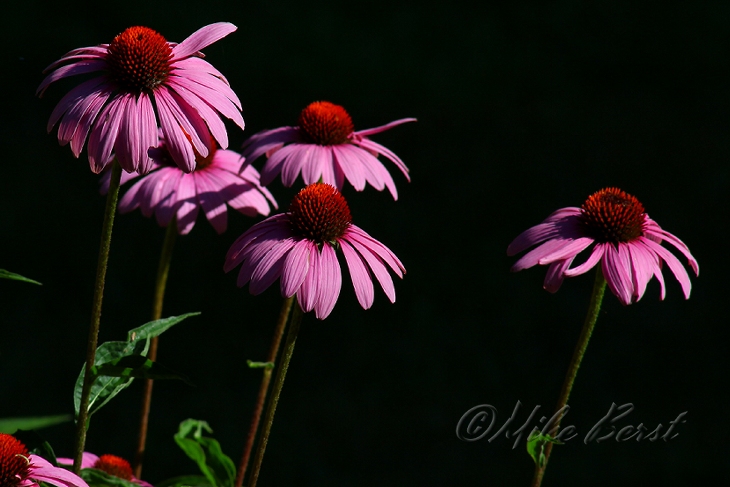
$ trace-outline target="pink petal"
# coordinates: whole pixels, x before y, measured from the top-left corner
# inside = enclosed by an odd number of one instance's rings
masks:
[[[374,289],[371,276],[364,263],[364,260],[358,252],[354,250],[350,243],[345,239],[340,239],[340,243],[349,271],[352,283],[359,303],[363,309],[368,309],[372,306],[374,299]]]
[[[394,127],[406,123],[411,122],[415,122],[418,120],[415,118],[406,118],[402,119],[399,119],[384,125],[372,128],[354,132],[355,136],[363,137],[367,137],[372,135],[386,131]]]
[[[572,263],[575,257],[571,257],[566,259],[553,262],[549,266],[543,284],[543,288],[549,292],[554,293],[558,291],[564,279],[564,272]]]
[[[622,304],[627,305],[632,304],[633,284],[631,274],[631,267],[626,249],[620,243],[617,251],[613,244],[608,243],[604,248],[604,258],[602,262],[602,271],[609,287],[615,296],[616,295]]]
[[[172,50],[172,63],[178,60],[195,54],[202,49],[235,31],[237,27],[230,23],[224,22],[220,22],[205,26],[195,32],[178,44]]]
[[[331,312],[335,305],[341,289],[341,283],[342,279],[340,266],[334,249],[327,243],[323,243],[319,264],[320,270],[320,280],[317,301],[315,305],[315,316],[321,320],[325,319]],[[316,253],[316,247],[314,252]]]
[[[321,283],[320,252],[316,249],[310,253],[310,269],[305,278],[297,293],[297,300],[301,308],[304,312],[308,312],[314,309],[319,295],[319,287]]]
[[[310,268],[310,253],[317,251],[316,245],[306,239],[302,239],[295,244],[287,255],[284,264],[281,277],[281,292],[284,297],[290,297],[295,294],[302,284]]]

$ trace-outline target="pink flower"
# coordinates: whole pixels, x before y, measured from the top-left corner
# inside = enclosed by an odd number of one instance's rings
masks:
[[[62,468],[56,467],[41,457],[29,453],[25,445],[9,434],[0,433],[0,487],[38,487],[40,481],[60,487],[88,487],[87,483],[76,475]]]
[[[295,196],[287,213],[275,215],[253,226],[236,240],[227,254],[224,269],[227,273],[242,263],[237,282],[239,288],[250,282],[249,291],[256,296],[280,278],[281,295],[288,298],[296,294],[298,303],[305,312],[314,310],[318,319],[324,319],[330,314],[339,295],[342,279],[336,249],[341,249],[348,267],[358,301],[364,309],[368,309],[374,301],[373,273],[391,302],[395,302],[395,289],[387,267],[402,279],[405,269],[399,260],[388,248],[351,223],[351,213],[344,198],[337,189],[327,184],[317,183],[306,187]]]
[[[530,228],[518,236],[508,247],[507,255],[514,255],[535,245],[541,244],[521,257],[512,267],[512,271],[518,271],[539,264],[549,266],[543,287],[550,292],[557,292],[564,278],[584,274],[600,261],[603,274],[610,289],[625,306],[641,299],[651,278],[656,277],[661,287],[661,300],[666,296],[661,264],[666,263],[681,285],[685,298],[690,298],[691,283],[687,272],[678,259],[661,244],[662,240],[669,242],[685,256],[695,274],[699,275],[699,266],[686,245],[676,237],[662,229],[645,213],[643,205],[634,197],[616,188],[606,188],[595,193],[588,198],[581,208],[570,207],[557,210],[540,224]],[[592,252],[583,263],[571,268],[574,257],[593,244]]]
[[[193,173],[186,173],[173,164],[163,138],[161,147],[150,150],[154,169],[134,184],[121,198],[118,205],[121,214],[140,208],[144,216],[149,217],[154,213],[160,226],[167,226],[175,216],[179,234],[187,234],[192,230],[201,207],[209,222],[219,234],[227,229],[227,205],[248,216],[269,215],[270,205],[278,209],[276,201],[268,190],[260,184],[258,172],[250,165],[239,171],[244,161],[238,153],[227,150],[216,149],[215,143],[207,158],[197,156],[196,169]],[[106,171],[102,177],[102,192],[106,193],[109,187],[110,171]],[[137,174],[123,173],[121,184],[136,178]]]
[[[400,119],[382,126],[355,132],[351,118],[342,106],[322,101],[311,103],[300,113],[298,126],[287,126],[257,133],[244,142],[243,153],[249,163],[266,153],[268,159],[262,171],[262,184],[267,185],[281,172],[284,186],[291,187],[301,171],[303,182],[308,185],[320,181],[342,189],[346,178],[358,191],[362,191],[367,183],[380,191],[387,187],[395,200],[398,193],[390,173],[376,157],[380,154],[394,162],[409,182],[408,169],[399,157],[388,149],[372,141],[367,137],[387,130],[398,125],[417,120],[413,118]]]
[[[153,487],[148,482],[138,479],[133,475],[133,471],[129,462],[123,458],[113,455],[107,454],[100,457],[92,453],[87,452],[83,452],[82,456],[81,469],[93,468],[104,472],[112,476],[133,482],[143,487]],[[58,465],[73,465],[73,459],[69,458],[57,458]]]
[[[172,158],[181,169],[188,173],[195,169],[195,150],[205,158],[213,148],[211,134],[224,149],[228,146],[227,132],[219,114],[232,120],[243,129],[244,123],[240,113],[240,101],[221,73],[203,59],[200,50],[237,29],[231,23],[216,23],[201,28],[179,44],[168,42],[157,32],[146,27],[131,27],[115,37],[112,43],[72,50],[44,70],[49,73],[36,91],[40,97],[51,83],[69,76],[100,71],[102,75],[83,82],[64,96],[52,113],[47,126],[49,133],[59,121],[58,138],[61,145],[69,143],[73,154],[78,158],[88,136],[88,156],[92,172],[99,173],[113,160],[112,151],[126,172],[147,173],[153,165],[147,150],[158,145],[158,122],[167,141]]]

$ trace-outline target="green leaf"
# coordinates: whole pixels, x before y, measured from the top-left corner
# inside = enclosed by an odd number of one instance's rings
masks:
[[[133,379],[129,377],[115,377],[99,376],[93,378],[89,402],[89,416],[96,412],[121,391],[130,385]],[[121,357],[134,354],[143,354],[147,352],[147,345],[146,341],[123,342],[113,341],[104,343],[96,349],[95,364],[97,366]],[[85,363],[76,381],[74,392],[74,406],[76,417],[78,417],[85,370]]]
[[[540,468],[544,467],[546,458],[545,457],[544,450],[545,446],[549,443],[559,444],[560,445],[564,443],[554,438],[548,434],[544,435],[539,432],[540,431],[534,430],[531,434],[527,442],[527,450],[535,463]]]
[[[31,283],[38,285],[42,285],[41,283],[31,279],[27,278],[15,273],[2,269],[0,269],[0,278],[15,280]]]
[[[184,381],[189,385],[193,384],[182,374],[177,373],[166,367],[150,360],[142,355],[127,355],[92,368],[93,373],[98,376],[139,378],[152,379],[176,379]]]
[[[29,430],[40,429],[46,427],[66,422],[71,421],[72,417],[71,415],[57,415],[53,416],[5,418],[0,419],[0,433],[14,434],[18,429]]]
[[[188,475],[184,476],[178,476],[155,484],[155,487],[182,487],[186,486],[195,487],[213,487],[205,476],[197,475]]]
[[[177,324],[187,318],[192,316],[196,316],[202,314],[199,312],[193,312],[178,316],[173,316],[149,322],[137,328],[133,329],[128,332],[128,341],[132,341],[152,338],[158,336],[171,327]]]
[[[203,430],[212,434],[212,430],[206,422],[192,419],[187,419],[180,424],[178,433],[174,437],[176,442],[189,458],[195,461],[203,474],[214,487],[232,487],[235,479],[236,470],[233,461],[223,453],[218,442],[212,438],[203,436]]]
[[[255,362],[247,359],[247,363],[248,367],[253,369],[258,368],[273,369],[274,367],[274,363],[272,362]]]
[[[148,352],[151,338],[158,336],[171,327],[189,317],[201,314],[196,312],[152,321],[130,331],[126,342],[118,341],[105,342],[97,348],[94,364],[96,368],[127,356],[136,355],[146,356]],[[131,384],[135,376],[112,376],[99,374],[93,378],[89,404],[89,417],[107,403],[120,392]],[[74,390],[74,403],[75,417],[78,417],[85,370],[85,363],[77,379]]]
[[[107,473],[101,470],[93,468],[85,468],[80,471],[81,478],[87,482],[90,487],[114,486],[119,487],[140,487],[137,483],[120,478]]]

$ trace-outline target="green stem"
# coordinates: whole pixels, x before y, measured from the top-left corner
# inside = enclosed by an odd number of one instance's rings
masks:
[[[167,280],[177,233],[176,219],[174,217],[168,225],[166,230],[159,262],[157,272],[153,303],[152,320],[159,320],[162,315],[163,304]],[[152,393],[154,381],[150,379],[145,379],[140,418],[138,440],[134,463],[135,476],[141,479],[142,465],[144,457]],[[159,337],[155,336],[151,340],[147,357],[154,362],[157,356],[158,342]]]
[[[104,286],[109,254],[114,219],[116,211],[122,168],[116,160],[112,164],[112,170],[109,189],[107,194],[104,217],[100,241],[91,317],[87,346],[86,362],[78,416],[75,442],[73,472],[79,475],[82,457],[84,449],[88,424],[88,415],[91,387],[93,383],[92,367],[94,366],[100,323]]]
[[[244,451],[239,467],[235,483],[235,487],[242,487],[243,481],[245,476],[264,407],[272,374],[272,368],[266,367],[263,371],[263,375]],[[275,362],[289,315],[291,310],[294,297],[284,299],[266,361],[271,363]]]
[[[582,330],[573,354],[562,388],[556,408],[558,412],[566,406],[582,360],[588,345],[591,335],[599,314],[606,286],[606,282],[599,265],[597,270],[592,293],[588,310]],[[553,442],[548,442],[545,448],[543,465],[536,464],[532,483],[530,487],[540,487],[548,462],[553,446]],[[557,432],[565,412],[558,417],[554,427],[550,434],[554,436]]]
[[[276,409],[295,344],[299,330],[303,314],[298,302],[294,307],[291,321],[287,335],[281,362],[278,366],[273,388],[272,397],[267,407],[264,426],[254,459],[252,472],[249,480],[248,487],[255,487],[256,485],[264,454],[266,448]]]

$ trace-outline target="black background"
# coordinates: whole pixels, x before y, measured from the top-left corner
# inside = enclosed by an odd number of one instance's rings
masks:
[[[454,429],[463,412],[480,403],[496,406],[501,424],[520,400],[526,410],[551,412],[584,316],[592,282],[591,274],[567,280],[556,295],[541,290],[544,266],[511,275],[505,249],[515,236],[559,207],[579,206],[591,192],[615,185],[640,198],[653,220],[685,241],[702,267],[688,302],[667,268],[667,300],[660,301],[656,279],[640,302],[624,308],[609,292],[572,395],[567,420],[582,435],[555,450],[543,485],[683,485],[705,481],[727,482],[727,344],[722,312],[728,273],[726,246],[730,105],[728,69],[730,5],[706,2],[512,2],[498,7],[472,2],[158,2],[136,1],[100,3],[76,0],[64,2],[19,2],[3,16],[2,131],[3,175],[0,181],[0,266],[42,282],[43,286],[1,281],[0,417],[66,413],[72,411],[72,387],[83,360],[104,201],[83,152],[79,161],[44,128],[55,103],[81,78],[54,84],[41,100],[33,97],[45,67],[71,49],[103,43],[131,25],[147,25],[177,43],[208,22],[232,21],[239,30],[204,50],[209,61],[225,74],[242,101],[246,132],[229,124],[232,150],[259,130],[294,124],[301,108],[320,98],[345,106],[359,130],[409,116],[420,120],[373,137],[399,155],[411,169],[410,185],[390,165],[401,196],[395,203],[386,192],[345,190],[356,224],[390,247],[408,268],[392,306],[379,290],[371,310],[359,308],[347,276],[334,312],[324,322],[305,316],[262,469],[261,485],[529,485],[533,466],[523,447],[505,439],[469,443],[458,440]],[[208,420],[225,451],[238,462],[261,372],[247,369],[245,359],[264,360],[279,305],[278,284],[255,298],[221,270],[227,248],[253,221],[230,212],[228,232],[219,237],[201,215],[193,232],[176,243],[164,315],[202,312],[162,336],[159,361],[189,375],[197,387],[162,381],[155,388],[148,456],[143,477],[153,483],[196,470],[171,440],[179,422],[188,417]],[[149,318],[154,274],[164,231],[136,212],[116,218],[100,340],[120,340]],[[87,450],[132,457],[141,388],[136,383],[92,418]],[[613,403],[633,403],[636,409],[621,424],[666,425],[681,412],[688,412],[673,441],[583,444],[582,437]],[[72,425],[43,430],[59,455],[71,455]],[[285,209],[294,191],[275,181],[270,188]]]

